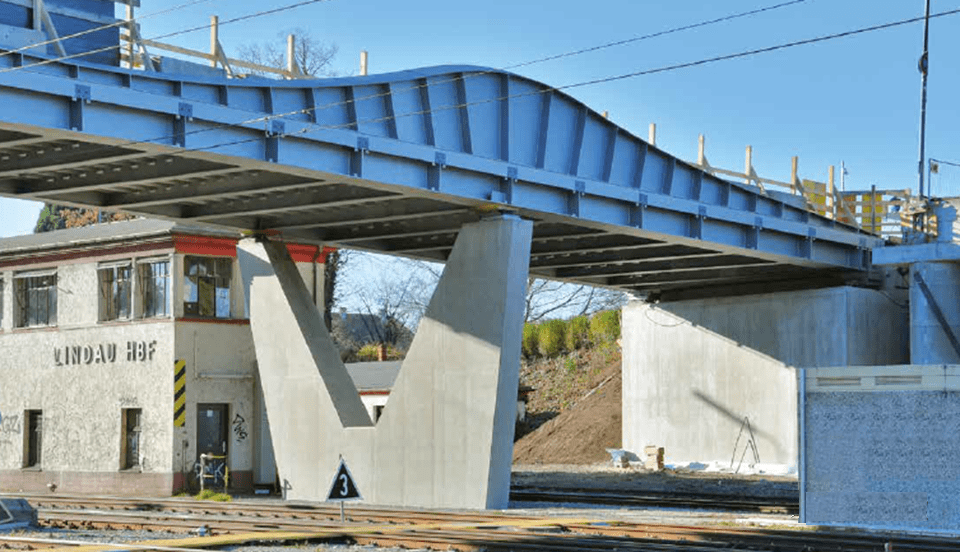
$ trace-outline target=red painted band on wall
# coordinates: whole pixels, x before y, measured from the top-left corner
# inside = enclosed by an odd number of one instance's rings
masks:
[[[224,256],[236,257],[236,247],[238,240],[233,238],[229,238],[202,236],[195,236],[174,234],[173,238],[176,252],[195,255]]]
[[[234,238],[180,235],[174,235],[175,250],[179,253],[199,255],[236,257],[236,248],[238,240]],[[293,262],[316,262],[320,264],[325,264],[328,255],[337,249],[331,247],[303,244],[288,243],[287,247]]]

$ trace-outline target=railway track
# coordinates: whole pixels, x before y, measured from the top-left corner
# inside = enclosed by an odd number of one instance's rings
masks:
[[[512,501],[559,503],[576,503],[631,507],[661,507],[749,512],[799,514],[799,496],[791,499],[772,497],[740,497],[717,494],[698,494],[651,492],[647,491],[628,493],[621,493],[591,489],[549,489],[521,486],[512,486],[510,496]]]
[[[42,526],[72,529],[143,529],[187,534],[203,525],[216,534],[242,534],[251,541],[276,541],[278,531],[295,532],[298,540],[312,542],[343,541],[384,546],[468,550],[526,550],[589,551],[634,550],[704,552],[726,550],[768,550],[780,552],[809,552],[820,550],[835,552],[881,551],[885,549],[930,552],[957,551],[956,541],[929,538],[828,531],[803,531],[739,527],[661,525],[608,521],[559,519],[506,512],[456,512],[360,507],[347,508],[347,524],[339,523],[339,507],[313,504],[243,502],[223,503],[201,502],[188,499],[131,499],[102,497],[24,496],[37,509],[38,521]],[[0,547],[43,549],[43,544],[6,543],[0,537]]]

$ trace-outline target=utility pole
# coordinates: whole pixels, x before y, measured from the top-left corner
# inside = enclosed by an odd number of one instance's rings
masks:
[[[845,191],[845,176],[847,173],[843,159],[841,162],[840,181],[840,188],[841,192]]]
[[[930,0],[926,0],[923,53],[919,61],[919,69],[921,73],[922,87],[919,153],[918,171],[919,195],[921,199],[924,197],[924,176],[923,172],[925,160],[925,136],[926,114],[927,90],[928,62],[929,32]]]

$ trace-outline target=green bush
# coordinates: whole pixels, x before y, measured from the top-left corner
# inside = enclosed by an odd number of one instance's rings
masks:
[[[566,339],[566,347],[568,351],[573,351],[584,347],[588,345],[590,337],[590,319],[586,316],[577,316],[569,320],[567,328]]]
[[[524,356],[528,358],[535,358],[539,353],[539,325],[529,323],[524,324],[522,336],[522,351]]]
[[[539,344],[541,354],[546,357],[554,357],[559,355],[564,352],[564,348],[566,343],[567,323],[562,320],[555,319],[546,321],[541,324],[539,335]]]
[[[600,312],[594,315],[590,322],[590,336],[595,345],[614,344],[620,336],[620,312],[617,310]]]
[[[380,345],[375,343],[371,343],[365,345],[358,350],[354,356],[357,362],[373,362],[379,360],[378,350]],[[404,356],[403,352],[402,352],[392,345],[387,345],[386,350],[386,360],[390,361],[397,360],[402,360]]]

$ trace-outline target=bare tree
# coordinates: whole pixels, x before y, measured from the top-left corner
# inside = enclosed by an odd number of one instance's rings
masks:
[[[247,44],[240,47],[238,51],[238,58],[255,64],[279,68],[287,68],[286,49],[287,35],[293,34],[295,38],[295,64],[304,75],[313,76],[335,76],[336,72],[331,69],[331,65],[338,51],[337,45],[319,40],[312,36],[309,30],[301,28],[295,28],[278,34],[278,39],[274,41]],[[252,74],[263,74],[253,70]]]
[[[573,284],[536,278],[529,278],[525,306],[525,322],[536,322],[556,315],[567,316],[575,316],[591,314],[598,311],[621,307],[626,301],[626,295],[622,292],[586,285]]]

